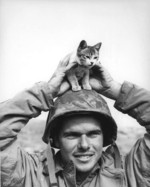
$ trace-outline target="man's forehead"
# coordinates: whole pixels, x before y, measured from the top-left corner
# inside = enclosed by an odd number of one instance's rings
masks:
[[[79,116],[75,115],[77,116],[70,116],[69,118],[65,118],[65,120],[63,122],[63,126],[62,130],[65,131],[75,131],[73,132],[78,131],[85,130],[89,131],[94,130],[101,130],[100,121],[95,118],[91,116],[85,115],[77,115]]]

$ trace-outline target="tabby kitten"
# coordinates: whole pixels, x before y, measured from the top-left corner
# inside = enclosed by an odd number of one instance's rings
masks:
[[[83,89],[90,90],[92,89],[89,83],[90,70],[95,64],[98,61],[99,57],[99,52],[101,45],[101,43],[99,43],[93,46],[88,46],[86,42],[87,41],[82,40],[79,45],[77,49],[76,55],[74,59],[77,61],[78,65],[77,67],[73,67],[67,74],[67,76],[68,80],[71,85],[73,91],[77,91],[81,90],[81,86]]]

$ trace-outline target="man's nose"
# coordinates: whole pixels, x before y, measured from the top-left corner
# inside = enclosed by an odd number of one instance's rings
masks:
[[[89,149],[90,145],[90,143],[87,136],[86,135],[82,135],[80,138],[78,146],[79,149],[85,150]]]

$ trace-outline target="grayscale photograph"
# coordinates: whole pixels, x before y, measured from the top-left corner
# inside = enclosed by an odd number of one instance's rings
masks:
[[[0,187],[150,187],[150,74],[150,4],[150,0],[0,0]]]

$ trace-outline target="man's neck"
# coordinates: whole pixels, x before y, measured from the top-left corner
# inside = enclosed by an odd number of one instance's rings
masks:
[[[85,180],[89,175],[90,172],[83,172],[77,171],[76,174],[76,181],[77,185],[81,185],[84,180],[85,182]]]

